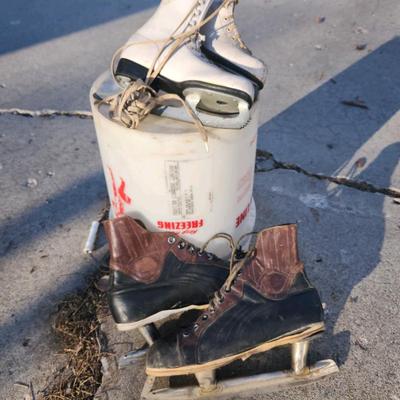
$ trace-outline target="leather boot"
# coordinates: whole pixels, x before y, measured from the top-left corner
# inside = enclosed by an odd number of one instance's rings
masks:
[[[134,329],[178,313],[192,309],[201,309],[206,307],[210,299],[226,279],[229,273],[228,263],[209,253],[203,252],[173,233],[163,232],[150,232],[135,220],[127,216],[107,221],[104,224],[110,250],[110,289],[108,295],[109,307],[119,330],[127,330]]]
[[[263,230],[258,234],[255,246],[242,261],[235,264],[228,279],[210,304],[209,308],[203,311],[195,323],[188,329],[182,330],[177,334],[158,341],[151,348],[148,354],[146,371],[148,375],[157,376],[181,375],[200,372],[220,367],[238,359],[244,359],[254,354],[266,351],[276,347],[301,341],[324,330],[323,311],[318,291],[310,284],[305,274],[303,265],[299,260],[297,246],[297,225],[284,225]]]

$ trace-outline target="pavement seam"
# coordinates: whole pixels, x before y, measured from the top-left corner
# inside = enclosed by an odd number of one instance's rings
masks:
[[[328,181],[335,184],[349,187],[361,191],[372,193],[378,193],[395,198],[400,198],[400,189],[394,188],[382,188],[365,181],[355,181],[346,177],[340,176],[331,176],[318,173],[312,173],[295,164],[276,160],[273,154],[267,151],[258,149],[257,152],[257,158],[260,162],[269,160],[272,161],[272,168],[265,169],[258,167],[256,172],[268,172],[279,169],[295,171],[308,177],[315,178],[321,180]]]
[[[400,198],[400,189],[394,188],[382,188],[365,181],[355,181],[346,177],[340,176],[331,176],[318,173],[312,173],[295,164],[276,160],[272,153],[267,151],[258,149],[257,152],[257,158],[263,161],[271,160],[273,164],[273,167],[268,169],[258,168],[255,172],[267,172],[278,169],[291,170],[312,178],[328,181],[335,184],[349,187],[361,191],[373,193],[378,193],[395,198]],[[0,115],[13,115],[25,117],[35,117],[48,118],[56,116],[73,117],[83,119],[92,119],[94,115],[89,111],[83,111],[79,110],[69,111],[48,109],[36,110],[31,110],[15,108],[4,109],[0,108]]]
[[[35,110],[29,110],[25,109],[15,108],[4,109],[0,108],[0,115],[13,115],[25,117],[37,117],[48,118],[56,116],[73,117],[87,119],[93,119],[92,112],[88,111],[76,110],[72,111],[56,110],[51,109]]]

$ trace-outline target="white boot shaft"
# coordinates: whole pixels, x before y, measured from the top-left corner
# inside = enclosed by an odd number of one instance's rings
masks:
[[[261,89],[266,79],[266,67],[264,63],[253,55],[241,38],[234,19],[235,6],[238,0],[231,0],[228,4],[221,8],[218,14],[200,30],[206,39],[203,48],[207,56],[229,69],[239,73],[243,73],[242,69],[252,76]],[[210,14],[222,4],[223,0],[215,0],[209,9]],[[214,59],[213,55],[216,55]]]
[[[133,40],[136,34],[142,35],[152,40],[164,40],[173,35],[175,36],[184,32],[197,24],[202,20],[203,20],[213,1],[214,0],[161,0],[160,4],[155,12],[152,16],[132,37]]]
[[[158,62],[154,65],[156,69],[163,61],[168,52],[169,46],[160,54],[167,40],[177,36],[187,31],[204,19],[211,5],[213,0],[161,0],[160,4],[151,18],[129,38],[126,49],[122,53],[120,58],[125,58],[136,62],[146,68],[151,67],[155,59],[159,56]],[[182,75],[177,62],[189,62],[191,57],[186,54],[186,57],[182,58],[182,52],[188,52],[187,46],[190,51],[196,52],[197,42],[196,35],[194,35],[191,41],[176,51],[165,65],[161,74],[166,76],[175,81],[191,79]],[[174,61],[174,65],[170,62]]]

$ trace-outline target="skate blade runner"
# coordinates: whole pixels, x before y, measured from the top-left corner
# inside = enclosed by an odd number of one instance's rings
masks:
[[[324,313],[318,291],[309,281],[297,247],[297,225],[290,224],[266,228],[257,233],[248,233],[236,242],[229,233],[220,233],[213,236],[200,248],[173,232],[151,232],[140,220],[125,215],[105,222],[104,226],[110,250],[110,284],[108,294],[109,307],[118,329],[125,331],[139,329],[148,343],[147,349],[125,355],[120,361],[125,365],[138,361],[145,353],[147,379],[142,394],[143,399],[187,399],[243,395],[253,392],[267,392],[310,383],[335,373],[338,369],[334,360],[325,360],[308,367],[307,356],[310,342],[324,331]],[[241,129],[250,121],[252,108],[266,80],[266,67],[247,47],[240,36],[235,21],[236,0],[162,0],[154,15],[116,52],[111,63],[112,73],[122,92],[101,100],[110,105],[112,117],[117,122],[134,129],[150,113],[165,117],[194,123],[207,144],[207,128]],[[282,346],[291,346],[291,369],[219,381],[215,375],[218,368]],[[161,337],[154,324],[178,314],[190,315],[192,323],[165,337]],[[196,375],[198,385],[176,388],[153,389],[156,378],[190,375]],[[207,251],[209,244],[216,239],[225,239],[231,250],[230,260],[226,261]]]

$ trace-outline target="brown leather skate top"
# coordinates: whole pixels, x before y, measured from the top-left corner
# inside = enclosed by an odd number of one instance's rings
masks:
[[[255,249],[255,255],[247,265],[243,269],[242,279],[250,284],[265,296],[272,299],[277,299],[285,296],[293,284],[298,273],[302,272],[304,268],[298,257],[297,240],[297,226],[294,224],[288,224],[265,229],[258,234]]]
[[[187,250],[192,245],[172,232],[150,232],[129,216],[123,216],[103,223],[110,249],[110,268],[124,273],[140,282],[147,283],[151,283],[155,281],[160,277],[167,254],[171,252],[181,261],[185,263],[194,263],[200,261],[203,263],[211,263],[215,264],[217,260],[209,260],[206,254],[201,256],[196,252]],[[180,250],[178,246],[180,242],[185,242],[185,248]]]

